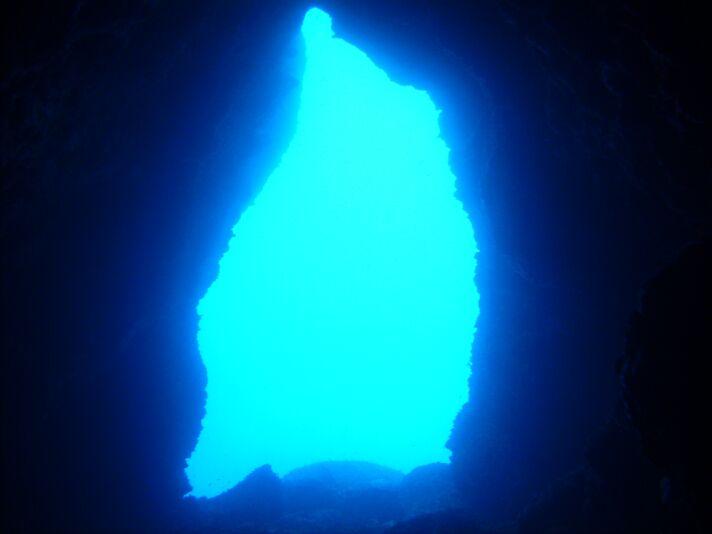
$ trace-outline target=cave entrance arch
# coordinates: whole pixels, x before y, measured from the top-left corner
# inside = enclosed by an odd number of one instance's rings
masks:
[[[467,400],[471,347],[480,303],[474,281],[476,246],[472,225],[456,195],[455,178],[449,166],[449,150],[439,131],[438,110],[426,91],[396,84],[361,50],[334,35],[329,14],[310,8],[300,29],[306,50],[296,130],[290,144],[252,204],[239,216],[217,277],[198,305],[200,353],[207,370],[207,404],[200,437],[185,470],[195,496],[211,497],[224,492],[266,463],[280,475],[313,463],[332,460],[369,462],[404,471],[432,462],[448,462],[446,444],[455,416]]]

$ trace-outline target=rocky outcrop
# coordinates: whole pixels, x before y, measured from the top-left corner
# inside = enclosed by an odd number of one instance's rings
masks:
[[[288,138],[290,121],[295,91],[293,37],[306,7],[265,2],[125,3],[69,2],[6,2],[2,7],[3,30],[0,225],[0,337],[3,485],[11,490],[0,515],[4,530],[24,528],[86,529],[164,526],[183,521],[184,463],[200,431],[205,377],[195,343],[195,305],[212,280],[235,215],[248,203]],[[475,223],[480,251],[477,282],[482,296],[469,404],[459,416],[450,441],[454,473],[468,505],[482,521],[512,520],[535,493],[577,467],[587,442],[609,418],[620,389],[613,367],[624,343],[626,318],[636,306],[639,288],[687,244],[710,232],[708,23],[701,6],[644,2],[492,2],[332,2],[338,31],[367,52],[400,82],[425,87],[444,111],[440,121],[463,204],[482,216]],[[700,428],[698,362],[686,340],[683,300],[695,296],[674,269],[651,288],[641,310],[642,329],[622,367],[629,411],[674,507],[699,506],[698,456],[692,439]],[[666,327],[658,329],[659,300],[679,307],[661,310]],[[577,507],[583,491],[560,491]],[[678,395],[685,372],[692,381],[686,395]],[[657,329],[661,349],[646,334]],[[649,391],[658,378],[665,386]]]
[[[645,452],[660,472],[662,497],[677,531],[708,532],[711,526],[709,505],[710,481],[709,455],[712,448],[712,440],[707,426],[709,398],[709,379],[707,370],[712,348],[711,316],[712,292],[709,281],[712,270],[712,243],[708,242],[687,248],[678,259],[647,284],[639,310],[632,316],[626,352],[619,365],[626,409],[632,423],[640,434]]]

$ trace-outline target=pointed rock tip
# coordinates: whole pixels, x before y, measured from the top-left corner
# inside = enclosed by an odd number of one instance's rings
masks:
[[[319,8],[313,7],[306,12],[301,29],[302,33],[307,40],[312,40],[316,39],[329,38],[333,36],[332,24],[332,20],[330,15]]]

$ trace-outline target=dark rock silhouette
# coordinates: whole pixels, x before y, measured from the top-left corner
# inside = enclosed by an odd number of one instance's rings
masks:
[[[655,468],[642,452],[638,435],[620,415],[607,424],[588,447],[585,464],[552,484],[524,509],[518,520],[517,531],[523,534],[567,532],[593,533],[616,532],[661,532],[665,525],[665,518],[660,499],[659,480]]]
[[[365,462],[342,462],[326,462],[310,465],[290,472],[283,478],[287,515],[282,523],[287,530],[294,529],[305,532],[352,531],[377,531],[385,524],[396,521],[403,516],[402,505],[399,499],[399,487],[403,478],[402,474],[394,470]]]
[[[205,521],[198,524],[200,528],[227,529],[239,527],[245,530],[258,529],[263,525],[278,521],[284,512],[284,499],[282,483],[269,466],[264,466],[254,471],[243,481],[224,493],[212,499],[199,499],[197,504]]]
[[[426,87],[443,110],[441,121],[463,204],[480,218],[474,222],[480,249],[477,280],[482,297],[469,402],[459,417],[450,440],[452,470],[468,514],[448,511],[411,519],[410,526],[431,532],[438,525],[513,524],[519,516],[524,529],[579,528],[583,516],[608,533],[642,528],[661,517],[658,531],[707,527],[706,423],[703,364],[709,356],[693,346],[710,342],[697,315],[708,275],[698,246],[648,286],[618,378],[613,369],[625,343],[625,325],[642,287],[686,245],[711,233],[709,31],[703,3],[607,2],[364,2],[325,2],[343,32],[365,49],[400,82]],[[67,2],[4,2],[0,7],[3,58],[0,64],[0,381],[2,504],[0,531],[96,531],[104,529],[201,532],[208,520],[199,504],[182,498],[188,489],[182,470],[200,429],[205,379],[195,341],[195,305],[212,280],[235,214],[247,205],[289,138],[296,87],[289,70],[300,63],[292,41],[306,6],[297,2]],[[607,426],[620,395],[621,380],[633,430],[620,414]]]
[[[459,510],[449,510],[424,514],[402,522],[385,531],[391,534],[456,534],[460,533],[481,534],[488,534],[490,531],[481,528],[476,520],[466,512]]]
[[[707,459],[711,446],[706,424],[707,359],[712,352],[709,315],[712,305],[708,279],[712,269],[712,251],[709,242],[688,247],[676,261],[651,280],[645,287],[640,308],[631,318],[626,349],[618,364],[622,389],[622,402],[615,416],[588,446],[584,465],[552,485],[523,511],[519,519],[518,531],[523,533],[584,532],[597,533],[612,532],[700,533],[709,531],[708,487],[710,478]]]
[[[410,472],[403,480],[400,486],[401,500],[403,504],[405,517],[410,517],[449,510],[458,509],[463,507],[460,494],[455,484],[451,464],[434,463],[417,468]]]
[[[645,452],[660,472],[662,497],[674,521],[682,525],[676,530],[707,532],[711,529],[709,498],[710,494],[712,437],[706,422],[709,418],[709,360],[712,353],[712,245],[709,241],[686,249],[679,259],[647,284],[639,311],[635,313],[631,321],[626,352],[619,365],[625,404],[630,419],[640,434]]]
[[[376,533],[392,528],[412,532],[438,525],[443,528],[456,529],[475,525],[474,521],[459,504],[449,465],[435,464],[421,467],[405,476],[395,470],[364,462],[348,462],[342,461],[313,464],[296,470],[279,479],[268,465],[256,470],[247,479],[230,490],[212,499],[187,499],[174,523],[175,530],[183,532],[199,531],[212,532],[272,532],[329,533],[333,532]]]

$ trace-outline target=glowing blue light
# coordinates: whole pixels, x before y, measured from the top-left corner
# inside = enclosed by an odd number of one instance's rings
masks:
[[[213,496],[227,490],[259,466],[269,463],[279,475],[314,462],[333,460],[367,461],[405,471],[427,463],[449,460],[446,444],[454,417],[468,397],[470,351],[478,312],[478,294],[474,284],[476,245],[471,224],[455,194],[455,178],[449,167],[447,146],[439,134],[438,111],[426,92],[395,84],[361,50],[333,36],[329,14],[317,9],[308,10],[302,28],[306,57],[296,129],[293,139],[253,204],[239,218],[217,277],[199,304],[199,348],[207,370],[207,407],[200,438],[186,469],[194,496]]]

